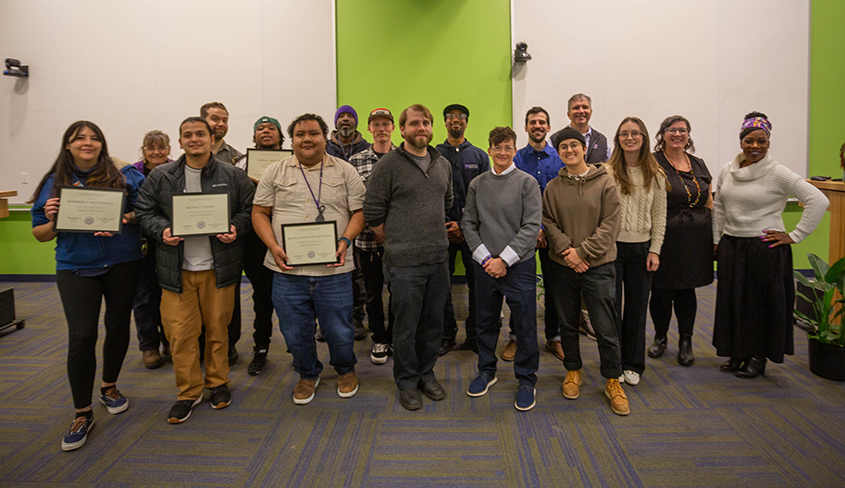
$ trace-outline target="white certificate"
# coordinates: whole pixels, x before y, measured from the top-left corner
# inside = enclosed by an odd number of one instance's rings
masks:
[[[276,162],[286,158],[294,153],[293,151],[284,149],[277,150],[269,149],[251,149],[247,149],[246,170],[248,176],[255,180],[260,180],[267,167]]]
[[[282,237],[282,246],[288,258],[287,263],[290,266],[335,264],[339,261],[336,255],[337,245],[336,221],[327,221],[316,223],[286,224],[281,225]]]
[[[59,194],[60,202],[58,213],[54,221],[54,230],[61,232],[84,232],[88,233],[101,232],[121,233],[123,214],[126,191],[122,189],[114,189],[79,187],[62,187]]]
[[[230,231],[230,227],[228,197],[228,193],[186,193],[172,196],[172,216],[171,235],[175,237],[180,236],[228,234]]]

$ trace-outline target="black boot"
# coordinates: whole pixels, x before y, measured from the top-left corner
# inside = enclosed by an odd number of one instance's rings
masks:
[[[685,366],[689,366],[693,364],[695,358],[693,354],[691,340],[691,335],[682,334],[679,341],[678,364]]]
[[[735,372],[743,367],[744,360],[739,358],[735,358],[731,357],[728,361],[719,366],[719,370],[725,372]]]
[[[764,374],[765,368],[767,361],[766,357],[757,357],[755,356],[748,360],[742,368],[738,369],[735,373],[736,376],[744,378],[755,378],[759,375]]]
[[[653,358],[657,358],[661,357],[664,353],[667,347],[667,339],[665,335],[661,336],[656,335],[653,342],[649,347],[647,351],[649,357]]]

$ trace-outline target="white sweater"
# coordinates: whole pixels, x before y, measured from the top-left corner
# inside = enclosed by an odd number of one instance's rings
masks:
[[[786,232],[782,216],[788,197],[795,196],[804,206],[803,214],[797,226],[789,235],[794,242],[800,242],[813,232],[823,217],[829,202],[822,192],[789,169],[781,165],[768,155],[756,163],[740,168],[740,163],[746,159],[741,152],[736,158],[722,168],[715,194],[713,220],[713,236],[714,244],[718,244],[723,234],[738,237],[755,237],[763,235],[767,230]]]
[[[655,175],[650,186],[646,191],[644,187],[644,179],[641,167],[627,168],[630,183],[631,193],[624,196],[618,186],[621,205],[621,227],[617,242],[636,243],[650,241],[649,252],[659,254],[663,243],[666,227],[667,207],[666,180],[660,175]],[[606,165],[609,174],[613,175],[612,166]]]

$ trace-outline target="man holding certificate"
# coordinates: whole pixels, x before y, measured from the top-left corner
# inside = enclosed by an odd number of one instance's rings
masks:
[[[235,296],[235,285],[241,278],[244,239],[238,238],[250,231],[250,210],[255,187],[243,171],[216,159],[211,152],[214,135],[208,123],[201,117],[190,117],[180,124],[179,145],[186,152],[177,161],[164,164],[151,173],[141,189],[136,206],[136,216],[144,232],[156,242],[156,260],[159,283],[162,288],[161,312],[164,327],[171,344],[171,351],[179,395],[168,416],[169,423],[182,423],[189,417],[193,407],[201,403],[203,386],[209,389],[212,409],[224,408],[230,404],[227,326],[232,318]],[[198,339],[205,324],[205,382],[202,377]]]
[[[301,406],[313,400],[323,366],[318,359],[314,334],[317,319],[328,343],[332,365],[338,374],[337,394],[344,399],[358,392],[358,380],[355,372],[354,329],[351,319],[353,302],[351,276],[353,265],[351,242],[364,228],[362,209],[365,188],[353,165],[326,153],[328,126],[320,116],[313,114],[302,114],[287,127],[295,154],[269,166],[258,183],[252,213],[254,229],[268,247],[264,265],[274,271],[273,302],[287,346],[294,358],[294,368],[301,377],[294,389],[293,402]]]

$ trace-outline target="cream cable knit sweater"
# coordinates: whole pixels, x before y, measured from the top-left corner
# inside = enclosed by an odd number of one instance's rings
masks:
[[[795,196],[804,206],[803,214],[797,226],[789,235],[795,243],[800,242],[813,232],[823,217],[829,202],[822,192],[789,169],[781,165],[767,154],[763,159],[744,168],[740,168],[740,163],[745,160],[745,154],[741,153],[721,169],[714,201],[713,226],[713,244],[718,244],[723,234],[738,237],[755,237],[763,235],[766,230],[786,231],[782,216],[788,197]]]
[[[650,241],[649,252],[659,255],[665,235],[667,210],[666,180],[661,176],[656,176],[652,181],[651,187],[644,191],[644,179],[641,168],[637,167],[633,169],[627,168],[632,188],[632,194],[624,195],[619,191],[621,203],[621,231],[616,241],[628,243],[636,243]],[[608,172],[613,176],[613,170],[610,166],[606,165]]]

